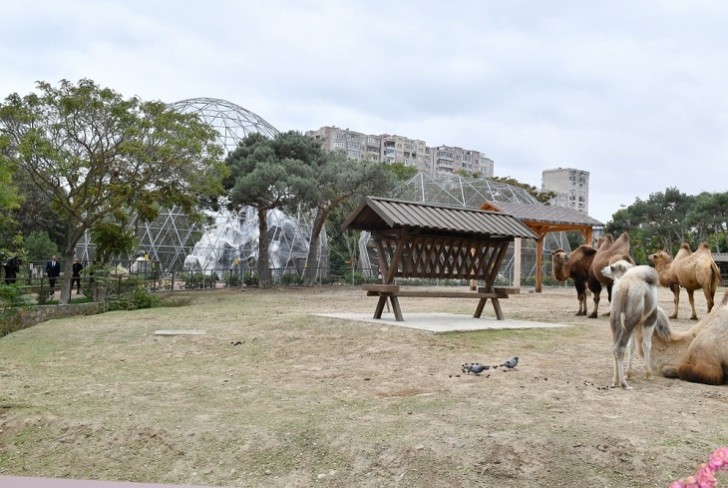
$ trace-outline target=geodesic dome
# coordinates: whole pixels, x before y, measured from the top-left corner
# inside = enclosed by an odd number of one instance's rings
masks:
[[[453,174],[430,174],[421,172],[399,186],[389,196],[396,199],[441,205],[479,209],[485,201],[540,205],[542,204],[524,189],[489,179],[466,178]],[[364,273],[374,275],[378,267],[375,251],[370,245],[370,235],[363,231],[359,241],[360,261]],[[522,245],[521,254],[522,259],[521,278],[526,279],[535,275],[536,257],[536,248],[535,241],[525,240]],[[560,248],[571,251],[565,233],[548,233],[544,240],[544,253]],[[501,269],[503,274],[503,279],[513,283],[514,255],[514,246],[511,245]]]
[[[194,98],[178,101],[169,105],[180,113],[195,113],[206,123],[215,128],[219,135],[220,144],[225,150],[226,155],[237,147],[238,143],[247,136],[254,133],[260,133],[273,139],[280,132],[261,117],[233,103],[223,100],[211,98]]]

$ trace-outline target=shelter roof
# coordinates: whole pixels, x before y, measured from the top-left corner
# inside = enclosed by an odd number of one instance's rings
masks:
[[[537,239],[536,235],[518,219],[509,213],[485,211],[477,209],[445,206],[374,197],[366,197],[341,227],[369,231],[396,229],[406,229],[458,236],[514,237]]]
[[[603,223],[573,208],[535,204],[530,204],[506,202],[496,202],[486,201],[481,208],[488,210],[496,210],[511,214],[517,218],[523,221],[553,225],[576,226],[587,226],[591,227],[604,226]]]
[[[713,253],[712,256],[715,262],[728,262],[728,252],[725,252],[721,253]]]

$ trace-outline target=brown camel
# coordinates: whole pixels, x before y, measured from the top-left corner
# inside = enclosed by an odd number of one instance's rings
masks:
[[[701,243],[693,254],[688,244],[684,242],[673,260],[666,251],[660,251],[649,256],[648,258],[660,275],[660,284],[671,289],[674,295],[674,311],[670,318],[677,318],[679,301],[680,287],[686,288],[692,311],[691,320],[698,320],[694,302],[694,290],[702,289],[708,303],[708,312],[710,312],[714,304],[714,298],[720,278],[720,271],[713,259],[710,249],[706,243]]]
[[[565,281],[571,278],[574,282],[577,293],[579,305],[577,316],[587,315],[587,295],[586,290],[588,285],[593,293],[596,291],[591,288],[593,282],[599,285],[595,280],[589,281],[591,265],[596,251],[596,249],[588,245],[582,245],[568,255],[563,249],[558,249],[552,253],[552,273],[554,278],[559,281]],[[600,284],[597,292],[601,290]]]
[[[721,302],[705,317],[686,332],[676,332],[671,330],[669,321],[664,313],[659,315],[652,338],[651,351],[651,370],[668,378],[679,378],[683,380],[713,385],[724,384],[728,378],[728,290],[726,290]]]
[[[594,311],[588,316],[595,319],[598,315],[598,307],[600,299],[600,294],[602,286],[606,286],[608,294],[608,300],[611,302],[613,279],[602,274],[603,269],[613,263],[622,259],[630,263],[635,264],[634,260],[630,254],[630,244],[628,232],[623,232],[615,241],[612,234],[606,234],[600,238],[591,266],[591,277],[595,282],[593,291]],[[599,289],[594,293],[594,289]]]

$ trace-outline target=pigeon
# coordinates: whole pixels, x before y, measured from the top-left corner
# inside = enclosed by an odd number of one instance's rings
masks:
[[[517,365],[519,360],[518,356],[515,356],[507,360],[502,364],[499,366],[507,367],[505,368],[511,369],[515,368]]]
[[[479,363],[472,363],[468,364],[466,363],[462,365],[462,371],[468,373],[472,373],[478,375],[484,371],[490,369],[490,366],[487,365],[483,365]]]

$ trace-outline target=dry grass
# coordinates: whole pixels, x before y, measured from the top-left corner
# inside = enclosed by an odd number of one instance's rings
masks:
[[[576,297],[572,288],[547,288],[542,294],[516,294],[502,304],[507,317],[574,324],[571,328],[498,331],[437,335],[421,331],[312,316],[310,312],[373,311],[375,301],[354,288],[223,291],[191,294],[191,305],[51,321],[0,339],[0,474],[228,486],[444,486],[666,486],[671,480],[691,474],[715,447],[728,444],[728,390],[664,379],[633,380],[633,391],[604,388],[612,378],[608,321],[575,317]],[[472,314],[475,301],[402,299],[403,311],[439,311]],[[496,364],[515,353],[522,358],[517,371],[491,371],[489,376],[461,375],[459,364],[474,361]],[[205,335],[155,336],[159,329],[204,329]],[[705,301],[695,294],[700,317],[705,315]],[[661,304],[670,310],[672,298],[662,291]],[[678,330],[692,325],[684,318],[673,323]],[[687,302],[680,316],[688,317]]]

